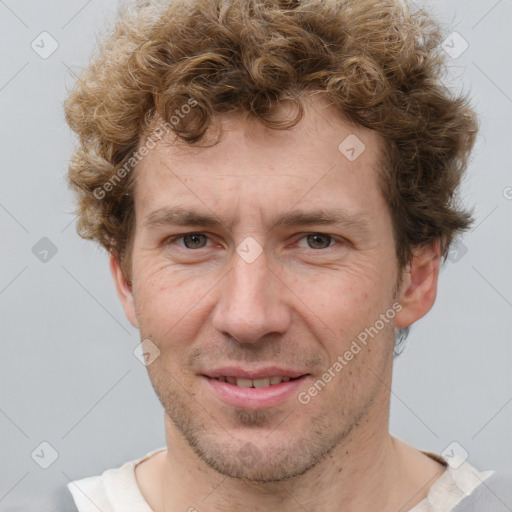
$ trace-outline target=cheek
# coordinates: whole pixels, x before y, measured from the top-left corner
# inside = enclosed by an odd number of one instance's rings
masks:
[[[137,313],[143,324],[154,326],[163,321],[168,329],[179,318],[183,316],[183,312],[190,308],[195,300],[194,281],[183,278],[179,273],[170,271],[167,264],[155,261],[151,258],[142,258],[134,264],[134,291],[137,307]]]
[[[381,308],[388,308],[392,290],[392,281],[389,271],[386,273],[377,265],[369,261],[365,263],[362,261],[356,265],[339,266],[335,268],[317,270],[310,276],[288,274],[289,281],[297,297],[313,312],[326,321],[330,327],[350,331],[377,313],[377,319]]]

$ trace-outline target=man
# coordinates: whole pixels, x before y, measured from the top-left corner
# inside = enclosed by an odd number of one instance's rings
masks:
[[[435,300],[439,267],[455,235],[469,226],[472,218],[453,201],[476,134],[475,116],[463,98],[452,98],[439,81],[442,69],[437,28],[423,13],[411,13],[401,1],[292,0],[189,0],[162,4],[143,2],[121,14],[115,29],[76,84],[66,103],[66,119],[81,141],[70,164],[70,183],[78,195],[80,235],[98,241],[108,250],[113,278],[127,318],[139,329],[150,380],[165,410],[166,447],[104,473],[69,483],[66,497],[72,510],[109,512],[270,510],[345,511],[507,510],[512,505],[495,474],[418,450],[389,435],[388,422],[394,347],[410,326],[430,310]]]

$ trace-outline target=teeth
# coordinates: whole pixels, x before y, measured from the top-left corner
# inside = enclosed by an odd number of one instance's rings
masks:
[[[230,377],[226,377],[217,377],[216,380],[229,383],[241,387],[249,388],[251,387],[258,388],[262,388],[290,381],[292,379],[289,377],[281,377],[277,376],[269,378],[251,379]]]
[[[270,385],[270,378],[262,378],[260,379],[254,379],[253,382],[253,386],[256,388],[261,388],[266,387]]]

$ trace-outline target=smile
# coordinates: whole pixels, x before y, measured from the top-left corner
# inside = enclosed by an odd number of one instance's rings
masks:
[[[270,377],[249,378],[245,377],[221,376],[212,376],[200,375],[206,385],[206,392],[223,403],[234,407],[252,410],[267,409],[284,404],[288,400],[297,396],[304,384],[305,380],[312,376],[306,374],[294,377],[277,375]]]
[[[283,377],[279,376],[263,378],[255,379],[240,378],[227,376],[217,377],[214,379],[217,380],[241,387],[248,388],[263,388],[280,384],[283,382],[288,382],[296,379],[289,377]]]

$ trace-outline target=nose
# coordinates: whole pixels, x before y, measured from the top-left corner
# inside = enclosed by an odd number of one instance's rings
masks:
[[[219,291],[220,299],[213,312],[213,327],[224,335],[231,337],[240,343],[256,343],[271,334],[276,335],[282,335],[289,329],[291,321],[291,311],[284,298],[288,295],[286,286],[278,276],[276,271],[269,267],[264,251],[255,261],[248,263],[235,252],[231,269],[222,281]]]

